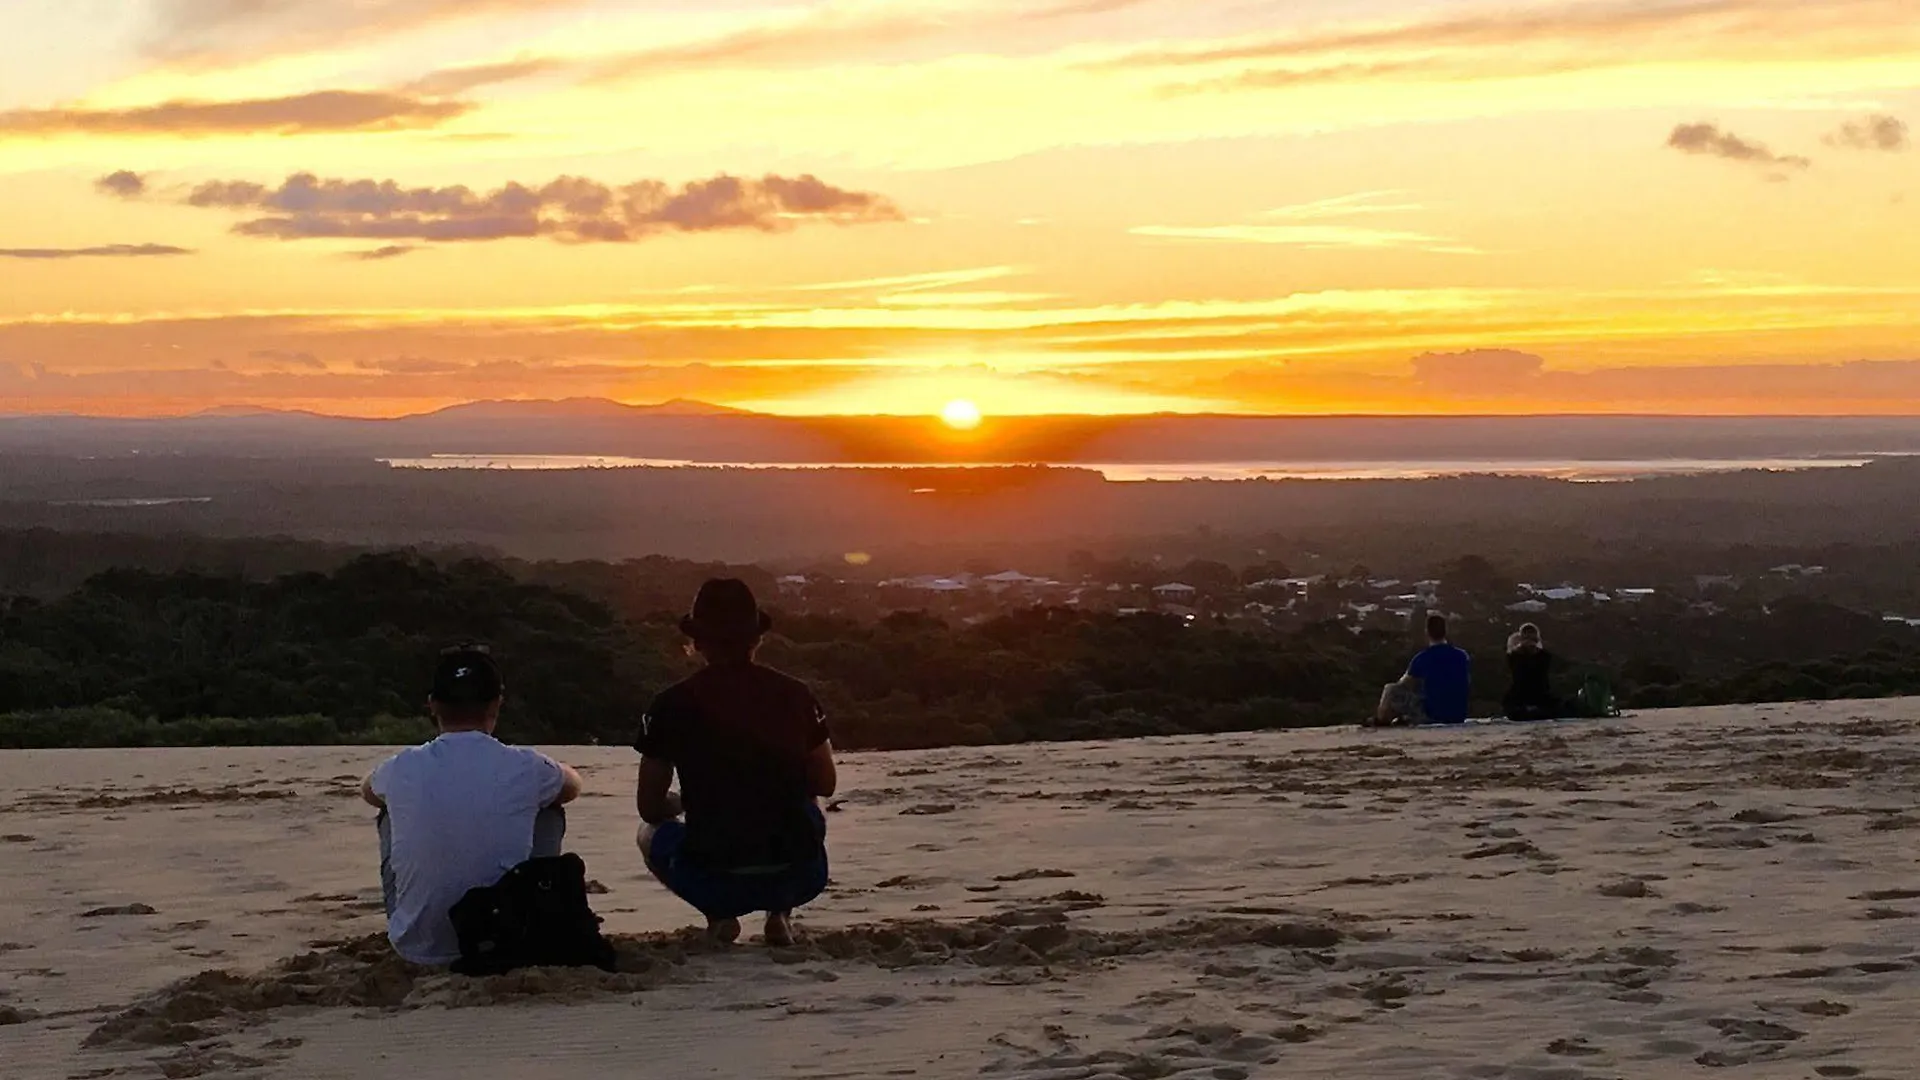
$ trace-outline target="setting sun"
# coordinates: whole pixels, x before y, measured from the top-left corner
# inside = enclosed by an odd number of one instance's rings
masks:
[[[942,420],[950,427],[961,430],[975,429],[981,422],[982,418],[981,411],[972,401],[957,399],[947,403],[941,413]]]

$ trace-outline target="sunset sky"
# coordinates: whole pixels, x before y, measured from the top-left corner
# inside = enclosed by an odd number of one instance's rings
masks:
[[[639,404],[683,397],[772,411],[934,413],[955,397],[1005,412],[1920,412],[1920,83],[1920,0],[791,0],[6,0],[0,7],[0,412],[181,413],[231,403],[385,415],[480,398],[605,396]]]

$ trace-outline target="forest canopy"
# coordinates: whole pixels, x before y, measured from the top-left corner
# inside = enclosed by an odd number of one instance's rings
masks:
[[[519,742],[628,742],[649,697],[693,668],[673,618],[706,567],[672,560],[508,566],[479,558],[440,559],[402,552],[358,555],[329,571],[301,571],[264,579],[190,571],[108,570],[54,599],[0,599],[0,746],[411,742],[431,733],[422,713],[431,664],[440,647],[472,639],[488,643],[503,662],[509,693],[502,734]],[[905,610],[870,619],[780,611],[777,596],[767,595],[777,620],[762,659],[814,684],[844,748],[898,748],[1230,731],[1351,723],[1369,711],[1381,684],[1399,675],[1417,643],[1411,630],[1355,629],[1330,621],[1283,629],[1241,619],[1085,612],[1066,607],[1014,607],[973,623]],[[1703,614],[1676,601],[1572,612],[1547,624],[1568,690],[1584,672],[1605,672],[1628,707],[1920,693],[1920,633],[1820,601],[1798,600]],[[1476,656],[1475,711],[1493,715],[1506,681],[1502,655],[1512,616],[1494,605],[1459,620],[1454,639]]]

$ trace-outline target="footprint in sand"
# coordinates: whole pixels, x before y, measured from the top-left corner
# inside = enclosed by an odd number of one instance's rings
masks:
[[[1541,861],[1550,860],[1555,857],[1542,851],[1530,841],[1522,840],[1515,840],[1502,843],[1484,846],[1463,854],[1461,858],[1468,860],[1478,860],[1510,855],[1518,856]]]
[[[993,880],[997,882],[1009,883],[1043,879],[1059,879],[1072,878],[1077,876],[1074,872],[1058,869],[1029,869],[1010,874],[996,876]]]
[[[82,912],[80,918],[93,918],[111,916],[144,916],[157,914],[157,910],[149,905],[137,902],[125,905],[99,907]]]

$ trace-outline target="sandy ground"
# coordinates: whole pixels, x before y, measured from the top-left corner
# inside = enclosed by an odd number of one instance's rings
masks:
[[[10,1080],[94,1077],[532,1078],[565,1076],[1150,1078],[1281,1076],[1553,1078],[1696,1076],[1713,1067],[1744,1078],[1915,1077],[1920,1069],[1920,852],[1920,701],[1888,701],[1654,713],[1617,721],[1421,732],[1337,731],[850,756],[833,828],[835,887],[805,914],[800,948],[705,950],[677,931],[696,920],[643,877],[632,848],[631,751],[564,748],[591,788],[572,816],[570,842],[607,890],[593,899],[621,943],[621,973],[538,972],[477,981],[406,968],[383,948],[371,814],[354,792],[379,750],[74,751],[0,753],[0,1075]]]

